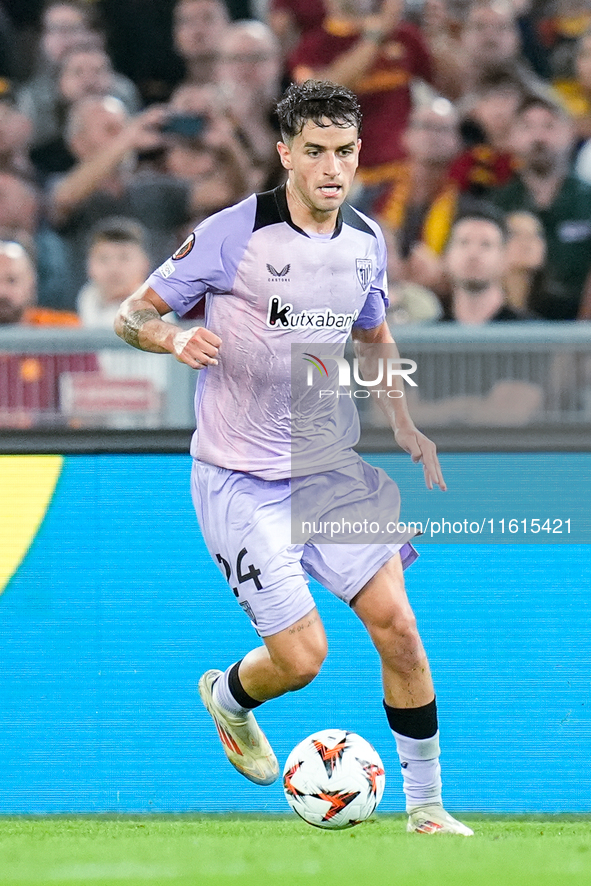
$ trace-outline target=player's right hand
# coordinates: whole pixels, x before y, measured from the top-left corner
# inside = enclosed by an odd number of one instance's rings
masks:
[[[174,335],[173,342],[173,353],[177,360],[195,369],[201,369],[209,365],[218,365],[217,355],[222,341],[216,334],[204,327],[193,327],[186,330],[181,330]]]

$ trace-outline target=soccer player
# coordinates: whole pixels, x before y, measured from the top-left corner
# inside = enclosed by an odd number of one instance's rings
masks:
[[[277,147],[288,178],[285,186],[249,198],[208,218],[121,308],[114,328],[129,344],[144,350],[173,354],[182,362],[200,371],[196,395],[197,430],[192,440],[192,496],[207,547],[264,642],[224,671],[208,670],[199,681],[200,696],[215,722],[228,760],[250,781],[265,785],[278,778],[278,762],[252,711],[262,703],[305,686],[317,675],[328,650],[325,632],[307,584],[309,574],[348,604],[364,624],[381,658],[385,710],[400,755],[410,832],[473,834],[442,807],[436,701],[429,666],[404,587],[403,569],[418,556],[408,541],[415,532],[357,544],[292,542],[290,515],[295,483],[305,504],[316,507],[315,516],[344,516],[367,502],[371,512],[398,514],[398,486],[382,472],[366,464],[353,450],[359,432],[353,400],[334,397],[338,405],[318,432],[315,424],[302,461],[294,460],[292,427],[303,425],[293,413],[292,369],[304,361],[292,357],[292,347],[319,354],[323,344],[342,354],[350,332],[359,351],[362,370],[376,368],[371,348],[394,347],[385,319],[386,292],[384,239],[378,225],[345,203],[359,161],[361,116],[355,94],[329,82],[309,81],[290,86],[278,107],[282,138]],[[406,408],[402,378],[393,378],[399,396],[381,398],[398,444],[422,465],[427,486],[446,489],[434,445],[414,425]],[[207,294],[205,326],[181,329],[159,319],[172,310],[183,317]]]

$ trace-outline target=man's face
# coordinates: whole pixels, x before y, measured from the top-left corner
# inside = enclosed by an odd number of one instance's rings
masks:
[[[105,241],[96,243],[90,250],[88,264],[88,271],[89,277],[98,287],[107,302],[119,303],[133,293],[145,279],[149,271],[149,260],[145,252],[138,244],[131,242],[109,242]]]
[[[71,6],[57,4],[47,10],[44,17],[41,43],[44,54],[51,63],[57,64],[69,49],[90,35],[86,19],[80,11]]]
[[[184,59],[191,59],[203,56],[213,56],[217,55],[223,35],[228,23],[225,7],[219,0],[182,0],[176,6],[174,14],[174,43],[179,55]]]
[[[296,135],[289,146],[281,142],[278,146],[282,164],[289,172],[289,180],[292,196],[314,215],[333,212],[341,206],[350,190],[358,164],[359,150],[361,145],[356,126],[337,126],[326,119],[326,126],[319,126],[308,120],[300,133]]]
[[[71,148],[78,159],[85,159],[92,156],[111,143],[123,130],[127,122],[126,112],[118,103],[107,98],[104,102],[92,101],[90,105],[80,111],[81,116],[78,132],[72,139]]]
[[[523,112],[516,121],[513,129],[512,140],[513,150],[525,169],[542,176],[552,174],[568,157],[572,146],[573,132],[570,122],[564,116],[545,107],[534,105]]]
[[[480,123],[493,146],[500,146],[506,140],[514,125],[516,112],[522,97],[522,92],[516,87],[504,86],[491,89],[482,94],[472,109],[472,115]]]
[[[519,49],[519,39],[513,15],[509,5],[499,1],[488,6],[476,6],[469,16],[463,36],[463,47],[469,59],[480,66],[488,67],[492,65],[496,66],[511,60],[517,56]]]
[[[0,253],[0,324],[15,324],[20,322],[25,309],[35,303],[35,275],[30,261],[19,244],[7,244]]]
[[[490,286],[499,284],[505,271],[506,261],[506,250],[502,234],[496,224],[484,219],[465,219],[454,226],[450,242],[447,248],[445,259],[446,269],[455,287],[459,287],[470,293],[478,294]]]
[[[281,67],[280,55],[270,41],[265,41],[247,33],[234,33],[230,30],[222,44],[219,69],[219,79],[223,86],[231,92],[235,88],[244,89],[266,101],[272,100],[278,92]]]
[[[410,157],[418,162],[443,164],[451,162],[458,152],[460,147],[459,134],[457,118],[451,108],[443,105],[440,113],[436,108],[428,107],[420,108],[413,112],[405,137],[406,144]]]
[[[108,94],[112,85],[112,68],[108,56],[102,50],[87,50],[71,53],[64,64],[59,81],[61,95],[70,103],[89,95],[104,95]]]

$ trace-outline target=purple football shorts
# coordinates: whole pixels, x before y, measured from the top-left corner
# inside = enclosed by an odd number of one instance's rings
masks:
[[[386,562],[400,551],[403,569],[412,564],[419,555],[406,538],[394,543],[306,543],[292,544],[291,479],[265,480],[250,474],[230,470],[194,459],[191,480],[192,496],[199,523],[207,548],[257,632],[262,637],[273,635],[291,626],[314,608],[315,603],[309,588],[309,577],[315,579],[337,597],[348,604]],[[359,458],[359,477],[366,477],[368,471],[379,471]],[[320,483],[326,483],[328,474],[318,475]],[[397,491],[396,483],[380,472]]]

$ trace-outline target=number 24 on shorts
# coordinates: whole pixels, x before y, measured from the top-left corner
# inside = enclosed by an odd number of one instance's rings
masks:
[[[260,571],[251,563],[248,567],[248,571],[242,572],[242,562],[247,553],[247,549],[243,548],[237,555],[235,573],[238,584],[241,584],[249,580],[253,580],[258,591],[263,587],[259,579]],[[232,586],[231,580],[232,570],[230,563],[221,554],[217,553],[216,556],[217,561],[222,565],[225,572],[226,579],[230,585],[235,596],[239,596],[238,588]]]

